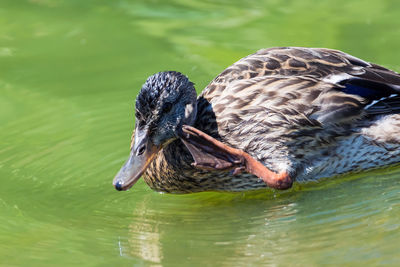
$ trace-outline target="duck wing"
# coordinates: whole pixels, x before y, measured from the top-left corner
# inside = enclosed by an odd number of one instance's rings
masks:
[[[240,60],[229,67],[213,80],[205,89],[201,96],[214,103],[216,113],[224,113],[221,106],[226,106],[221,98],[229,98],[229,103],[240,102],[236,107],[248,107],[252,105],[249,100],[260,99],[265,99],[265,108],[281,109],[282,104],[270,100],[279,95],[280,98],[293,98],[293,93],[302,98],[303,104],[314,108],[307,110],[309,118],[323,123],[338,123],[342,121],[350,121],[368,115],[380,115],[400,112],[400,74],[378,65],[370,63],[337,50],[317,48],[282,47],[261,50]],[[290,108],[295,101],[286,101],[286,108]],[[270,95],[270,99],[265,98]]]

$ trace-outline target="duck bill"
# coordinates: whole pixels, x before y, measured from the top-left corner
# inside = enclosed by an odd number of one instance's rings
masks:
[[[143,133],[139,131],[135,131],[135,138],[133,147],[131,148],[130,155],[128,159],[114,178],[113,183],[114,186],[118,191],[127,190],[133,186],[139,179],[145,171],[148,166],[152,161],[158,152],[161,148],[161,147],[154,145],[148,137],[148,133]]]

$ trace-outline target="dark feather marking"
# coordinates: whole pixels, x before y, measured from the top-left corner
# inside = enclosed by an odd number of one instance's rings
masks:
[[[223,109],[224,110],[226,106],[227,105],[219,103],[215,105],[214,104],[213,108],[216,113],[222,113]]]
[[[304,68],[304,70],[307,66],[304,62],[297,60],[292,58],[292,59],[289,60],[288,63],[289,61],[289,66],[295,68]]]
[[[270,69],[268,70],[273,70],[277,69],[281,67],[281,64],[276,60],[271,58],[270,57],[266,63],[266,68]]]
[[[249,69],[249,65],[241,64],[237,64],[236,67],[238,67],[240,71],[245,71]]]
[[[219,75],[220,77],[225,76],[230,73],[231,73],[233,69],[232,68],[228,68],[226,69],[220,74]]]
[[[250,72],[249,75],[250,78],[254,78],[254,77],[258,76],[259,73],[255,72]]]
[[[211,93],[215,91],[213,90],[215,90],[217,86],[214,84],[212,84],[208,86],[208,93]]]
[[[327,63],[339,64],[343,63],[343,59],[342,58],[337,56],[333,54],[323,53],[322,61],[323,60],[329,62]]]
[[[304,113],[308,108],[309,110],[309,106],[308,106],[304,104],[296,104],[295,109],[300,113]]]
[[[272,98],[278,93],[275,91],[270,91],[268,93],[267,91],[267,96],[268,98]]]
[[[275,53],[272,53],[271,55],[278,60],[282,62],[283,62],[287,61],[290,57],[287,55]]]
[[[258,60],[247,60],[247,63],[254,67],[254,68],[259,69],[263,68],[264,67],[264,63],[262,61]]]

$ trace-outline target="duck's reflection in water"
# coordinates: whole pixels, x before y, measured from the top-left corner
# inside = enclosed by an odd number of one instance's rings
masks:
[[[129,227],[128,241],[122,242],[122,251],[125,255],[157,265],[173,265],[188,261],[194,261],[198,264],[206,264],[211,262],[217,264],[257,263],[266,261],[270,263],[279,262],[280,255],[284,254],[291,246],[282,246],[282,241],[291,242],[287,229],[296,219],[297,207],[292,201],[278,201],[235,199],[224,200],[218,199],[210,202],[199,199],[181,199],[182,203],[177,205],[178,201],[155,203],[153,198],[150,202],[145,199],[138,204],[133,212],[133,219]],[[175,205],[174,209],[165,206],[169,205]]]
[[[129,233],[127,242],[127,246],[123,252],[127,253],[130,257],[138,258],[146,262],[155,263],[151,266],[162,266],[161,262],[163,258],[163,254],[161,240],[159,222],[153,220],[153,216],[149,215],[149,209],[146,204],[146,201],[141,201],[136,207],[133,213],[135,218],[129,226]]]

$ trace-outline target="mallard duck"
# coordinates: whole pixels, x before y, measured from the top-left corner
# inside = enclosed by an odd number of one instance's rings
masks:
[[[240,191],[264,188],[289,189],[294,181],[302,182],[380,167],[400,162],[400,74],[375,64],[370,63],[337,50],[317,48],[281,47],[260,50],[238,61],[226,69],[213,80],[198,97],[193,84],[185,75],[174,71],[160,72],[148,77],[136,99],[136,121],[129,158],[112,182],[117,190],[127,190],[143,175],[145,182],[155,191],[182,193],[205,191]]]

